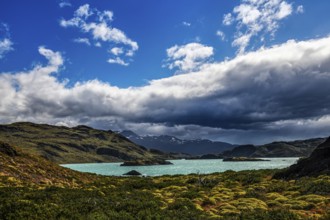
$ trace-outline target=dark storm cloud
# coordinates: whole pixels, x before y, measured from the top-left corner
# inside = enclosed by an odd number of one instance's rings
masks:
[[[67,87],[65,82],[61,82],[51,73],[58,72],[63,60],[60,54],[42,47],[38,49],[49,61],[48,66],[37,66],[26,72],[10,73],[1,73],[0,78],[0,93],[5,94],[0,101],[1,122],[7,122],[22,120],[40,121],[41,122],[74,124],[83,121],[94,125],[109,121],[109,126],[115,125],[119,128],[126,127],[153,126],[158,129],[155,133],[170,129],[180,131],[194,127],[209,130],[209,136],[215,131],[228,135],[238,134],[243,130],[250,132],[266,131],[274,131],[274,127],[279,127],[283,126],[283,130],[300,126],[300,122],[312,128],[327,121],[330,113],[330,37],[316,40],[299,42],[291,41],[281,45],[238,56],[231,60],[218,63],[207,63],[201,67],[199,71],[152,81],[147,86],[122,89],[97,80],[76,83],[72,88]]]

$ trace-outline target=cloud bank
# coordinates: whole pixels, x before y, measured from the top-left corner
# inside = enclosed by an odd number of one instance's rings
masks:
[[[0,73],[0,93],[5,95],[0,101],[0,119],[1,123],[25,120],[39,122],[56,123],[72,125],[82,123],[105,128],[131,128],[155,133],[172,132],[192,137],[198,133],[207,137],[218,138],[236,143],[252,142],[256,143],[271,140],[278,137],[282,139],[329,135],[330,125],[330,37],[325,38],[298,42],[292,40],[280,45],[262,49],[239,56],[231,60],[204,64],[196,72],[150,81],[147,85],[140,87],[119,88],[97,80],[78,82],[72,87],[67,86],[67,81],[59,81],[57,77],[63,64],[63,59],[60,53],[43,47],[39,47],[39,53],[48,60],[48,64],[43,66],[38,65],[28,71],[5,73]]]

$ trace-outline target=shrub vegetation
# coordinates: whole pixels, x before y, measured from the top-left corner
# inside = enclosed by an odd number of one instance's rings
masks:
[[[72,185],[67,185],[52,183],[25,184],[21,180],[15,185],[15,178],[2,176],[0,190],[0,219],[126,219],[234,219],[261,219],[265,220],[306,219],[328,219],[330,207],[330,177],[326,175],[315,177],[308,177],[298,180],[280,180],[271,178],[275,171],[271,170],[228,172],[203,175],[198,174],[156,177],[106,177],[93,175],[93,181]],[[207,184],[200,184],[202,179]]]

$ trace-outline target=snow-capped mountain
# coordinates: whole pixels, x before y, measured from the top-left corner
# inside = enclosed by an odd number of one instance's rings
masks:
[[[224,151],[229,150],[235,147],[235,145],[223,142],[207,140],[207,139],[186,140],[180,139],[176,137],[167,135],[153,136],[140,136],[129,130],[125,130],[119,133],[135,143],[143,146],[148,148],[157,149],[165,152],[186,153],[193,155],[214,154],[218,154]]]

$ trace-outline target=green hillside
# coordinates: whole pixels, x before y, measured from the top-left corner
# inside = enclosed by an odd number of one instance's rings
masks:
[[[26,122],[20,122],[7,125],[0,125],[0,141],[6,142],[15,146],[30,154],[41,156],[51,161],[62,164],[69,163],[107,162],[141,160],[151,160],[164,156],[151,151],[141,146],[139,146],[122,136],[112,131],[99,130],[84,126],[79,126],[71,128],[62,126],[55,126],[43,124],[37,124]]]
[[[70,188],[80,186],[89,182],[93,181],[98,177],[95,175],[82,173],[65,168],[58,165],[41,157],[28,154],[23,152],[15,147],[6,143],[0,142],[0,187],[11,186],[19,187],[26,186],[47,186],[70,187]]]

